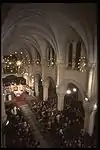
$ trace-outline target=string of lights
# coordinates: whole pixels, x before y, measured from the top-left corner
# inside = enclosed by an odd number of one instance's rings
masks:
[[[78,68],[81,72],[83,72],[87,71],[87,62],[86,57],[83,57],[83,56],[79,59]]]

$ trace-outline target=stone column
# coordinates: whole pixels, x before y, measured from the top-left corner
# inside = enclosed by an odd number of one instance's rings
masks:
[[[92,136],[94,128],[94,124],[96,111],[92,111],[91,116],[90,114],[89,124],[89,128],[88,132],[90,136]]]
[[[1,123],[3,124],[6,120],[7,116],[5,110],[4,98],[3,91],[3,84],[1,87]]]
[[[47,80],[47,82],[43,84],[43,99],[45,102],[48,98],[48,94],[49,82]]]
[[[92,88],[93,83],[93,79],[94,69],[95,66],[96,65],[92,64],[90,65],[90,69],[88,77],[88,85],[87,94],[88,98],[91,98],[92,94],[92,90],[93,86]]]
[[[95,64],[94,69],[93,78],[92,91],[91,90],[92,94],[91,94],[94,99],[97,99],[98,92],[97,94],[98,91],[97,86],[98,79],[97,74],[97,65],[95,63],[94,66]]]
[[[3,95],[3,83],[1,78],[1,147],[5,148],[3,147],[5,146],[4,139],[5,141],[4,136],[4,126],[3,126],[7,118],[6,112],[5,109],[5,105],[4,100],[5,102],[4,97],[6,95]],[[1,62],[1,67],[2,71],[1,69],[2,77],[3,79],[3,44],[1,41],[1,58],[2,64]]]
[[[63,80],[63,73],[65,69],[66,69],[65,64],[63,60],[63,58],[58,60],[57,61],[56,65],[57,63],[57,83],[58,87]]]
[[[35,77],[35,93],[38,98],[39,95],[39,82],[37,77]]]
[[[59,111],[62,111],[64,107],[64,95],[66,94],[60,93],[57,94],[58,98],[57,107]]]
[[[87,101],[83,101],[83,105],[85,113],[84,122],[84,131],[88,133],[89,133],[89,128],[90,120],[90,116],[93,109],[93,104],[91,100],[91,102]]]
[[[6,120],[7,116],[5,110],[4,96],[3,93],[3,81],[1,79],[1,124],[3,124]],[[2,78],[3,76],[3,66],[1,66],[2,68]],[[3,53],[1,59],[3,60]]]
[[[89,125],[90,114],[86,111],[85,112],[84,125],[84,131],[88,133]]]

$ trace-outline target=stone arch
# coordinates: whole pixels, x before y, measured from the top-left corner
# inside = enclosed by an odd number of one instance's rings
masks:
[[[22,47],[20,46],[25,47],[26,47],[30,56],[33,57],[34,57],[32,54],[32,50],[33,48],[39,51],[39,52],[42,56],[40,47],[36,39],[32,36],[26,35],[22,35],[22,33],[19,37],[17,34],[15,38],[14,35],[12,39],[11,37],[9,41],[5,41],[6,46],[2,47],[4,48],[3,51],[7,51],[5,50],[8,49],[9,45],[11,48],[11,46],[15,47],[13,48],[16,49],[16,45],[18,44],[18,47]],[[16,40],[16,39],[18,39],[17,43]]]
[[[10,12],[8,16],[8,17],[5,22],[4,27],[1,29],[4,29],[5,27],[7,30],[5,30],[4,32],[2,31],[2,43],[5,43],[3,42],[7,39],[4,39],[8,36],[8,38],[10,34],[11,37],[11,32],[13,31],[14,33],[14,29],[15,31],[17,27],[18,29],[18,25],[16,25],[21,23],[17,23],[21,21],[22,23],[24,20],[24,24],[21,24],[23,25],[19,27],[25,27],[23,26],[28,27],[26,28],[32,31],[33,32],[34,30],[34,34],[32,35],[37,34],[39,34],[39,36],[41,35],[44,39],[48,39],[48,40],[54,48],[54,49],[58,49],[55,47],[58,46],[54,43],[56,43],[54,37],[53,39],[53,32],[51,28],[48,23],[44,20],[44,18],[39,15],[37,15],[37,12],[29,8],[26,8],[26,10],[24,9],[21,10],[21,8],[17,10],[12,9],[11,11],[13,12],[13,11],[17,12],[15,13],[18,17],[17,18],[13,16],[12,18],[14,19],[11,19],[11,15],[12,16]],[[25,21],[27,21],[28,19],[28,22],[31,22],[27,25],[25,25]],[[9,23],[9,19],[10,17],[10,22],[8,26],[6,25],[5,25],[8,21]],[[27,10],[27,14],[25,17],[26,12]],[[39,21],[41,20],[42,20],[40,24]],[[34,20],[36,21],[32,22],[32,20]],[[32,18],[32,17],[36,17],[33,19]],[[52,32],[52,35],[49,34],[51,34]],[[35,31],[34,29],[35,27]],[[5,35],[4,33],[6,33]],[[10,28],[8,29],[7,28]],[[49,36],[46,36],[47,35]]]
[[[74,119],[77,124],[78,128],[79,129],[83,128],[84,124],[84,119],[85,113],[83,105],[83,100],[82,102],[79,98],[80,90],[79,88],[78,90],[79,86],[77,87],[74,81],[74,85],[72,82],[68,82],[67,85],[67,90],[70,90],[71,92],[70,94],[66,93],[65,92],[64,101],[64,105],[63,109],[65,113],[66,112],[67,117],[73,122]],[[75,89],[76,87],[76,91],[73,91],[73,89]],[[76,121],[78,118],[78,122]],[[79,121],[79,125],[78,123]]]
[[[81,86],[82,85],[77,82],[77,81],[70,79],[65,79],[65,81],[64,79],[60,85],[59,84],[58,90],[59,92],[65,94],[66,93],[68,84],[71,83],[75,85],[77,87],[78,87],[79,90],[82,96],[82,100],[84,100],[85,96],[85,93],[83,87]]]
[[[52,97],[56,98],[57,94],[56,96],[56,84],[54,80],[51,76],[48,76],[44,81],[44,85],[45,83],[48,87],[48,97],[54,98]]]
[[[49,80],[52,84],[54,88],[56,85],[55,81],[54,81],[53,77],[49,76],[45,78],[44,81],[45,83],[49,83]]]
[[[34,90],[35,97],[36,95],[41,101],[43,98],[43,91],[42,78],[42,73],[38,72],[36,72],[34,76],[34,88],[35,92]]]
[[[42,73],[37,71],[34,75],[34,77],[40,78],[41,76],[42,78]]]

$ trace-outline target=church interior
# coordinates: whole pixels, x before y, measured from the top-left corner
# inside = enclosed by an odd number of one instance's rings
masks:
[[[1,84],[1,147],[6,148],[97,148],[97,133],[98,129],[97,124],[97,119],[98,102],[97,98],[98,92],[97,82],[98,84],[97,71],[97,7],[96,3],[2,3],[1,10]]]

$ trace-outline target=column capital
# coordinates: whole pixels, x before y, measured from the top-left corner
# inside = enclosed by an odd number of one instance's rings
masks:
[[[34,82],[38,82],[39,80],[37,76],[34,77]]]
[[[62,93],[58,92],[57,95],[61,97],[64,97],[65,95],[65,93]]]
[[[48,87],[49,87],[49,81],[46,79],[45,78],[42,82],[42,85]]]
[[[95,68],[96,67],[96,63],[92,62],[89,62],[88,67],[89,65],[90,70]]]
[[[87,101],[83,101],[83,106],[85,111],[89,113],[91,113],[95,110],[94,109],[95,102],[91,100],[92,101],[85,102]]]
[[[43,87],[49,88],[47,87],[49,87],[49,83],[47,83],[43,82]]]
[[[65,67],[65,62],[61,61],[57,61],[56,64],[59,68],[64,67]]]

